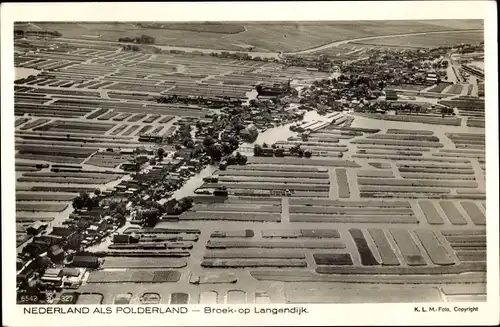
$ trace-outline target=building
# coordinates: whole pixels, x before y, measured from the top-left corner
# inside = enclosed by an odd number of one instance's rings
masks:
[[[60,262],[64,260],[64,257],[65,253],[63,249],[57,245],[56,245],[49,247],[48,255],[52,262]]]
[[[115,243],[122,244],[126,244],[130,243],[130,235],[124,234],[116,234],[118,235],[114,235],[113,238],[112,242]]]
[[[72,267],[79,267],[93,269],[97,269],[99,266],[99,261],[97,256],[95,256],[88,254],[84,254],[86,255],[75,255],[71,264]]]
[[[39,221],[36,221],[36,222],[27,228],[26,232],[31,235],[37,235],[47,228],[48,225],[43,223]]]
[[[48,269],[47,269],[41,278],[41,281],[52,283],[58,285],[62,283],[61,269],[57,268],[50,268]]]
[[[148,135],[141,135],[138,140],[140,141],[138,142],[147,142],[158,143],[162,142],[163,138],[162,136]]]
[[[136,162],[126,162],[121,165],[121,168],[126,171],[136,171],[140,169],[140,164]]]
[[[398,99],[397,91],[393,90],[386,90],[385,92],[386,96],[386,100],[393,101],[399,100]]]
[[[276,83],[271,86],[266,86],[260,85],[260,84],[256,86],[256,91],[258,92],[258,96],[280,96],[285,94],[289,92],[291,87],[290,86],[290,81],[287,82],[289,83]]]

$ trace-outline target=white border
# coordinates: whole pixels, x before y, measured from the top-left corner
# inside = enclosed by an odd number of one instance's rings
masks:
[[[2,67],[1,82],[2,98],[1,124],[2,146],[2,271],[3,325],[43,326],[70,325],[77,326],[118,325],[122,326],[143,325],[282,325],[329,325],[378,324],[395,325],[428,324],[439,325],[446,324],[469,325],[499,323],[499,269],[498,161],[498,105],[497,90],[498,84],[496,2],[490,1],[403,1],[399,2],[342,2],[204,3],[34,3],[6,4],[1,5]],[[487,152],[487,169],[489,178],[487,182],[488,233],[487,240],[488,269],[487,276],[488,302],[480,305],[478,314],[418,314],[413,312],[414,304],[403,304],[307,305],[311,314],[298,316],[262,315],[207,315],[199,314],[154,316],[150,315],[95,315],[37,316],[20,314],[21,308],[15,305],[14,269],[15,265],[15,239],[12,232],[15,228],[15,191],[14,157],[13,90],[14,71],[13,58],[13,21],[206,21],[210,20],[237,21],[390,20],[418,19],[485,19],[485,26],[486,116]],[[447,306],[453,309],[454,304]]]

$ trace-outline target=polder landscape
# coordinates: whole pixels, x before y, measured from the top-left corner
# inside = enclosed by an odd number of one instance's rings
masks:
[[[91,304],[217,304],[419,302],[486,301],[485,107],[483,21],[468,20],[245,23],[104,22],[24,22],[14,24],[16,222],[18,303]]]

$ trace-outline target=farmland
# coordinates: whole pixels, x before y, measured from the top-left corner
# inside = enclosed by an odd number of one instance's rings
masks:
[[[16,39],[15,67],[40,70],[39,74],[15,80],[15,132],[16,223],[19,252],[38,251],[38,244],[22,249],[20,245],[56,242],[62,239],[73,249],[96,259],[96,268],[89,268],[77,288],[77,303],[177,303],[297,303],[305,298],[316,303],[359,301],[359,291],[376,295],[390,301],[423,299],[450,302],[461,287],[469,287],[470,299],[483,299],[485,288],[486,165],[485,104],[472,81],[427,85],[407,84],[401,88],[419,95],[418,102],[427,104],[426,112],[379,113],[335,108],[326,102],[337,87],[329,83],[315,101],[326,101],[318,106],[304,105],[304,90],[316,81],[331,79],[339,73],[265,60],[166,51],[130,50],[116,42],[119,37],[154,36],[158,45],[237,50],[247,44],[262,52],[305,50],[339,40],[410,33],[456,29],[452,22],[438,21],[417,22],[309,23],[260,25],[256,23],[213,24],[201,31],[198,24],[139,25],[135,23],[35,23],[45,29],[62,31],[62,39]],[[444,34],[450,42],[475,42],[478,32],[386,37],[343,44],[320,51],[336,55],[338,62],[364,59],[371,47],[425,48],[443,44]],[[278,103],[256,97],[256,84],[288,83],[299,91],[279,99]],[[259,132],[254,140],[242,138],[251,123]],[[454,109],[446,117],[430,104]],[[422,96],[419,92],[439,94],[441,101]],[[482,28],[478,23],[461,24],[469,29]],[[350,81],[338,83],[348,90]]]
[[[121,37],[137,37],[143,34],[155,37],[155,44],[184,47],[232,50],[243,50],[249,47],[254,47],[255,51],[267,52],[272,51],[292,52],[311,48],[335,41],[367,37],[436,31],[444,31],[458,29],[482,29],[482,21],[466,21],[462,24],[436,20],[426,21],[376,21],[354,22],[346,21],[318,23],[308,22],[269,24],[262,24],[247,22],[235,24],[214,24],[203,26],[192,24],[166,24],[162,27],[158,26],[146,26],[142,27],[135,23],[115,23],[111,24],[101,23],[74,24],[41,22],[35,24],[43,29],[61,31],[63,38],[93,40],[97,39],[103,41],[116,41]],[[442,38],[439,38],[433,45],[442,45]]]
[[[443,46],[454,46],[463,43],[476,43],[480,42],[484,39],[483,32],[479,31],[474,31],[472,32],[466,31],[451,33],[446,33],[445,36],[441,34],[437,34],[419,35],[399,37],[397,36],[393,36],[385,38],[378,38],[374,40],[370,40],[359,42],[352,42],[353,45],[361,45],[378,47],[411,48],[431,48]]]

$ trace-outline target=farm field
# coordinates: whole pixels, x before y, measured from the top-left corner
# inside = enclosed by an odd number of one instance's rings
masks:
[[[216,28],[213,25],[201,32],[199,26],[167,24],[167,28],[141,28],[135,23],[127,23],[105,24],[101,23],[71,24],[42,22],[35,25],[43,29],[60,31],[64,38],[89,40],[116,41],[121,37],[136,37],[145,34],[155,37],[155,44],[185,47],[232,50],[243,50],[251,45],[257,52],[277,51],[290,52],[302,50],[325,44],[331,42],[357,38],[419,32],[440,31],[459,29],[481,29],[483,24],[479,21],[465,21],[461,23],[435,20],[421,21],[367,21],[355,23],[348,21],[318,23],[306,22],[270,24],[260,24],[245,22],[220,26]],[[88,35],[99,36],[90,38]]]
[[[177,194],[164,186],[179,180],[181,173],[157,174],[163,168],[183,165],[181,159],[193,156],[188,144],[167,143],[167,138],[186,125],[215,124],[214,113],[228,113],[200,104],[156,102],[160,96],[182,96],[249,101],[255,86],[263,81],[271,83],[293,80],[306,85],[316,79],[330,78],[331,74],[267,61],[229,59],[206,55],[125,51],[116,44],[94,41],[85,35],[98,35],[98,41],[116,41],[118,37],[135,37],[146,33],[156,38],[158,44],[237,50],[244,44],[254,46],[254,52],[300,51],[338,40],[396,34],[444,30],[483,27],[474,21],[458,25],[443,21],[341,23],[299,23],[264,26],[252,23],[214,24],[209,31],[199,31],[197,25],[140,26],[135,23],[35,23],[42,28],[60,31],[64,37],[48,40],[16,40],[17,47],[39,46],[42,51],[15,53],[16,67],[44,70],[36,76],[15,80],[15,159],[17,244],[26,242],[26,231],[42,222],[49,232],[69,218],[81,219],[73,212],[72,201],[83,191],[96,196],[114,193],[114,199],[135,210],[124,215],[125,226],[109,232],[109,238],[89,248],[100,260],[100,269],[90,270],[78,290],[78,303],[131,304],[172,303],[233,304],[358,302],[360,293],[369,293],[367,302],[375,302],[376,295],[388,302],[414,302],[416,297],[428,301],[452,301],[457,293],[464,292],[472,299],[484,301],[486,278],[486,153],[484,100],[462,97],[464,85],[439,84],[428,90],[447,98],[437,103],[454,108],[456,115],[442,118],[440,114],[372,114],[343,111],[321,115],[312,110],[298,125],[308,132],[302,135],[286,125],[261,131],[256,141],[241,143],[238,151],[247,156],[245,164],[214,165],[199,173],[184,169],[193,206],[179,214],[162,213],[155,227],[139,226],[147,206],[162,205]],[[476,42],[479,32],[372,39],[321,50],[337,56],[339,61],[360,59],[369,47],[430,47],[447,42]],[[151,198],[137,190],[159,176],[165,181],[162,189],[155,185]],[[255,156],[254,144],[283,150]],[[127,168],[141,156],[148,168]],[[166,156],[157,162],[155,156],[161,146]],[[213,190],[227,190],[227,196],[212,195]],[[303,155],[292,154],[299,144]],[[81,215],[91,217],[92,209]],[[192,137],[203,141],[204,134]],[[166,137],[156,143],[153,137]]]
[[[484,40],[483,32],[477,31],[461,31],[461,32],[441,34],[418,35],[397,37],[398,36],[383,38],[379,38],[372,40],[368,40],[360,42],[355,42],[349,43],[354,45],[375,46],[401,48],[432,48],[442,46],[451,46],[458,45],[462,43],[477,43]]]

